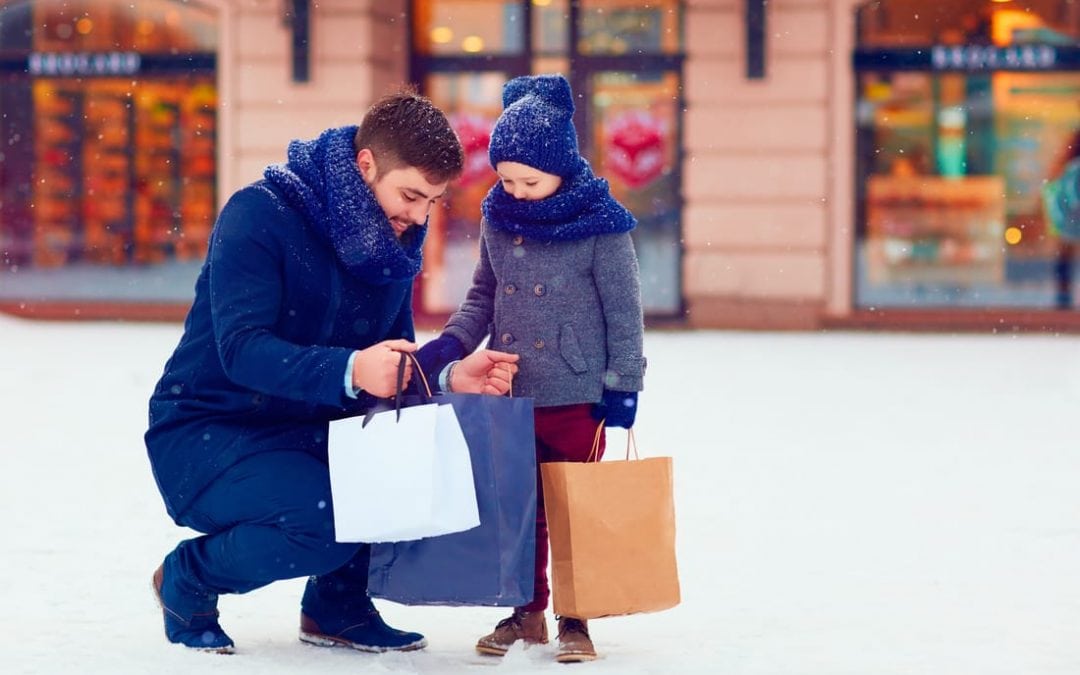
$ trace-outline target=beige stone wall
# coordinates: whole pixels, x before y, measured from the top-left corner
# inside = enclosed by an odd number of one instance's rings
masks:
[[[767,4],[767,48],[765,80],[748,80],[745,75],[744,1],[740,0],[691,0],[687,2],[685,83],[686,91],[684,183],[684,291],[691,326],[806,328],[819,325],[826,308],[830,277],[831,179],[830,161],[831,15],[828,0],[773,0]]]
[[[222,2],[224,36],[219,53],[221,79],[221,176],[220,193],[224,201],[237,188],[259,177],[267,164],[283,160],[289,139],[313,137],[328,127],[359,123],[369,103],[405,79],[408,60],[404,48],[405,27],[392,27],[403,20],[405,0],[323,0],[311,4],[310,45],[310,80],[305,83],[292,82],[291,30],[282,15],[283,0],[233,0]]]

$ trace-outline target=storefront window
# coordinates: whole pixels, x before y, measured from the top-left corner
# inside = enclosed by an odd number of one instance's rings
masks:
[[[428,313],[450,313],[457,309],[472,280],[472,274],[479,254],[478,241],[481,202],[496,178],[488,160],[488,148],[491,129],[501,110],[501,93],[508,76],[503,72],[438,73],[429,75],[424,82],[425,90],[432,101],[448,114],[448,119],[461,140],[465,154],[465,168],[462,175],[453,185],[440,207],[432,213],[426,240],[421,305]]]
[[[643,304],[650,315],[674,315],[681,307],[681,181],[680,177],[681,109],[681,3],[601,0],[572,3],[567,0],[527,0],[519,2],[487,2],[456,0],[419,0],[413,3],[415,43],[428,45],[436,27],[446,27],[439,37],[478,34],[486,28],[503,36],[493,44],[506,46],[511,27],[531,36],[531,50],[511,53],[503,47],[485,48],[482,62],[456,48],[446,52],[432,46],[414,61],[413,79],[422,83],[425,92],[448,113],[467,151],[465,175],[451,187],[446,207],[432,217],[426,245],[419,312],[444,315],[457,309],[469,286],[478,251],[480,204],[496,178],[486,159],[490,131],[501,110],[501,88],[510,77],[531,73],[562,73],[570,79],[577,95],[580,145],[598,173],[609,179],[613,192],[640,220],[634,235],[641,270]],[[466,3],[485,6],[481,19],[458,10]],[[576,21],[579,50],[572,52],[569,38]],[[515,17],[496,26],[490,16]]]
[[[532,0],[533,24],[533,45],[535,52],[542,54],[553,54],[566,55],[569,35],[569,28],[567,18],[569,14],[568,4],[570,0]]]
[[[35,50],[42,52],[108,52],[122,48],[141,53],[159,53],[203,51],[212,51],[216,41],[216,30],[213,15],[196,4],[171,0],[140,0],[136,3],[113,0],[34,0],[20,4],[32,5],[34,20],[33,42]]]
[[[1048,226],[1042,207],[1042,186],[1059,172],[1064,159],[1080,155],[1080,54],[1074,46],[1080,33],[1080,14],[1072,2],[1024,2],[911,1],[869,2],[858,12],[859,46],[855,56],[857,80],[857,189],[856,304],[862,308],[1074,308],[1079,300],[1074,249]]]
[[[427,0],[414,3],[414,44],[418,52],[429,55],[472,54],[513,54],[522,52],[524,44],[524,23],[521,3],[510,0]]]
[[[0,75],[0,138],[7,139],[0,153],[0,302],[88,301],[106,303],[188,303],[216,210],[216,91],[213,70],[214,16],[207,10],[181,2],[44,2],[0,3],[0,51],[18,57],[5,60]]]
[[[676,105],[679,79],[675,73],[651,72],[605,72],[594,75],[592,90],[592,144],[596,170],[609,181],[613,193],[639,220],[633,234],[641,271],[643,303],[647,307],[660,308],[678,306],[680,295],[679,261],[680,213],[678,174],[675,164],[678,159],[678,130],[679,112]]]
[[[664,0],[648,2],[637,0],[581,0],[581,30],[579,51],[586,54],[644,54],[677,53],[682,49],[680,3],[675,0]]]

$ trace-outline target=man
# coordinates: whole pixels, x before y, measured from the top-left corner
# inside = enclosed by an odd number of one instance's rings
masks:
[[[153,472],[171,518],[206,535],[179,543],[153,575],[153,586],[162,607],[167,639],[194,649],[230,653],[235,644],[218,623],[217,596],[223,593],[244,593],[281,579],[310,576],[302,601],[300,639],[313,644],[374,651],[419,649],[427,645],[424,636],[387,627],[366,594],[369,546],[335,542],[326,448],[327,422],[364,411],[378,398],[393,395],[400,353],[415,351],[411,304],[413,279],[419,270],[427,214],[462,168],[463,152],[443,113],[422,96],[403,91],[376,102],[359,126],[327,130],[317,140],[290,143],[287,164],[270,166],[261,180],[234,193],[218,217],[183,335],[150,399],[150,423],[145,439]],[[482,350],[446,368],[450,358],[433,347],[416,352],[425,372],[450,376],[446,387],[456,391],[505,394],[516,356]]]

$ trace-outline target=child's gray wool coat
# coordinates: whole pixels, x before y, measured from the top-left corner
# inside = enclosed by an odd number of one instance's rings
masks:
[[[637,259],[629,233],[603,234],[570,241],[543,242],[499,230],[481,222],[480,258],[474,273],[473,285],[461,306],[448,321],[444,332],[460,340],[470,353],[487,337],[491,349],[520,354],[519,371],[513,382],[513,395],[533,398],[537,407],[599,402],[603,390],[641,391],[646,363],[643,353],[643,327]]]

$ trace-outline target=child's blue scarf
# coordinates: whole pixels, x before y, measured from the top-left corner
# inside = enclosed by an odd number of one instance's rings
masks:
[[[583,160],[582,167],[572,178],[566,179],[556,192],[545,199],[529,201],[516,199],[502,188],[501,182],[492,186],[482,203],[481,210],[486,221],[492,228],[542,241],[566,241],[587,238],[596,235],[622,233],[632,230],[636,224],[634,216],[611,196],[607,180],[594,175],[588,163]]]
[[[282,191],[289,204],[305,216],[309,224],[322,234],[333,248],[338,259],[352,275],[368,283],[378,285],[414,278],[422,266],[422,244],[427,227],[412,227],[399,241],[371,189],[364,181],[358,168],[353,140],[358,127],[349,126],[324,131],[318,139],[310,141],[293,140],[288,147],[288,163],[269,166],[264,173],[265,178]]]

